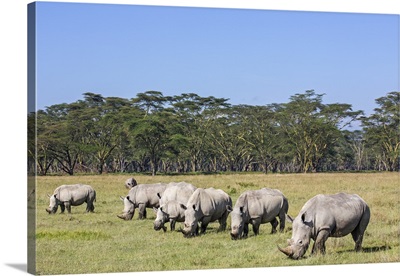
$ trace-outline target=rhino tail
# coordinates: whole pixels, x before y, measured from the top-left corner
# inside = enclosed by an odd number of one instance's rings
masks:
[[[293,223],[293,219],[290,215],[286,214],[286,220],[291,223]]]

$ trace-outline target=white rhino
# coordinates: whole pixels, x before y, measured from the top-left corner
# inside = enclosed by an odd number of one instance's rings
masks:
[[[355,243],[355,251],[362,251],[362,246],[363,236],[370,219],[370,210],[366,202],[359,196],[355,194],[338,193],[333,195],[326,195],[320,194],[315,196],[306,202],[293,222],[293,228],[292,237],[288,242],[289,246],[285,248],[278,247],[279,250],[291,258],[298,259],[302,257],[308,249],[311,239],[315,241],[312,250],[312,254],[319,253],[325,254],[325,243],[328,237],[342,237],[351,233],[353,239]]]
[[[198,188],[193,185],[189,183],[183,182],[172,182],[168,184],[166,189],[162,195],[158,194],[156,195],[159,197],[160,201],[160,205],[162,205],[169,201],[174,200],[175,200],[183,204],[186,204],[188,200],[193,193],[193,192]]]
[[[181,207],[181,204],[186,205],[190,197],[197,188],[193,185],[189,183],[183,182],[177,183],[173,182],[168,184],[168,186],[164,192],[162,196],[158,194],[160,201],[160,208],[154,208],[157,217],[154,222],[154,229],[157,231],[161,229],[165,232],[167,228],[163,225],[169,221],[170,223],[171,231],[174,231],[176,222],[183,222],[185,217],[184,216],[184,211],[186,210]]]
[[[170,227],[171,231],[174,231],[176,222],[184,222],[185,218],[185,210],[184,205],[176,200],[171,200],[157,208],[153,208],[157,216],[154,222],[154,229],[157,231],[161,229],[162,229],[165,233],[167,229],[164,225],[165,223],[170,222]]]
[[[130,178],[128,178],[125,182],[125,187],[128,189],[130,189],[134,187],[135,186],[137,186],[137,181],[132,177]]]
[[[116,216],[125,220],[131,220],[134,215],[136,207],[139,209],[139,219],[145,219],[147,215],[146,208],[159,207],[159,198],[157,194],[162,195],[167,187],[167,183],[158,183],[154,184],[140,184],[130,189],[127,196],[125,198],[121,197],[121,199],[124,203],[124,207],[123,214]]]
[[[281,191],[275,189],[263,188],[258,190],[245,191],[239,196],[233,209],[229,206],[227,210],[231,212],[231,239],[238,239],[247,237],[249,231],[248,226],[250,223],[253,227],[253,231],[255,235],[259,235],[259,230],[260,224],[271,223],[272,227],[271,233],[276,233],[277,226],[280,225],[279,230],[283,232],[285,225],[286,216],[289,206],[288,201]],[[279,219],[279,224],[276,218],[277,216]]]
[[[95,207],[93,203],[96,199],[96,192],[91,186],[82,184],[75,184],[71,185],[62,185],[56,188],[52,196],[48,195],[50,202],[49,207],[45,209],[49,214],[53,214],[57,212],[59,205],[61,209],[61,213],[63,213],[66,207],[68,213],[71,213],[71,206],[78,206],[86,202],[87,203],[86,212],[93,212]]]
[[[185,214],[184,228],[182,232],[185,237],[192,237],[198,235],[198,223],[201,223],[201,233],[205,233],[207,227],[209,223],[218,220],[220,225],[219,230],[220,231],[226,230],[226,222],[229,212],[228,214],[227,206],[232,206],[232,201],[229,195],[220,189],[209,188],[205,189],[198,187],[189,199],[186,206],[182,204],[182,208],[186,209],[184,214]]]

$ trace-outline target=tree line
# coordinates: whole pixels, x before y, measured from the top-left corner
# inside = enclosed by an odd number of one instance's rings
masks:
[[[226,98],[202,97],[194,93],[185,93],[174,96],[165,96],[160,91],[150,91],[139,93],[132,99],[108,97],[89,92],[83,94],[83,99],[72,103],[56,104],[28,115],[28,172],[40,175],[65,173],[71,175],[75,173],[152,173],[193,173],[240,172],[279,172],[283,173],[374,170],[381,171],[399,171],[399,155],[400,151],[399,128],[400,92],[391,92],[375,100],[377,105],[373,114],[366,116],[362,110],[353,111],[351,105],[343,103],[326,104],[322,101],[324,94],[318,94],[313,90],[291,96],[287,103],[260,105],[231,105]],[[361,126],[354,131],[348,126],[355,122]]]

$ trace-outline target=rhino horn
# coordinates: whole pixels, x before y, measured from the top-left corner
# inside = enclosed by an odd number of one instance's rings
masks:
[[[286,255],[290,257],[293,255],[293,251],[291,247],[289,246],[285,248],[280,248],[282,247],[277,246],[280,251]]]
[[[118,218],[122,219],[127,220],[127,218],[125,214],[121,215],[117,215]]]

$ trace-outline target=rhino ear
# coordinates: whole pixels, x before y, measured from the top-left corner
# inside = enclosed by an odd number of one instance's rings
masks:
[[[161,199],[160,193],[157,193],[158,198]]]
[[[194,205],[192,206],[193,210],[197,211],[196,210],[196,206]]]
[[[306,212],[305,212],[301,215],[301,219],[303,223],[306,223]]]
[[[310,227],[313,227],[313,223],[312,219],[308,218],[311,220],[307,221],[306,218],[307,213],[305,212],[301,215],[301,219],[304,224]]]
[[[241,206],[239,209],[242,214],[244,210],[244,206]]]
[[[226,209],[228,212],[232,212],[233,210],[231,206],[229,204],[228,206],[227,204]]]
[[[183,204],[180,204],[180,207],[185,210],[188,208]]]

